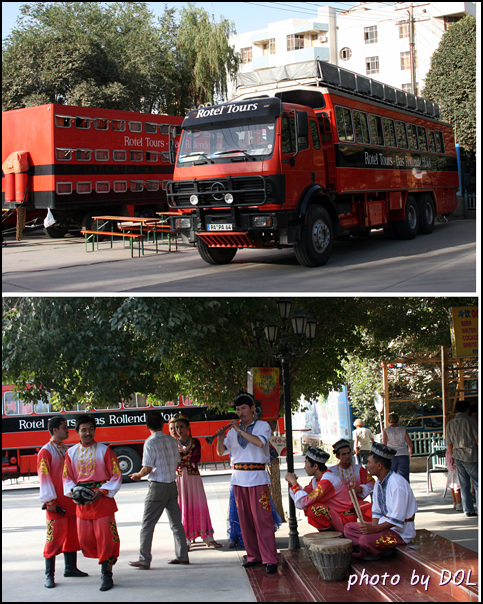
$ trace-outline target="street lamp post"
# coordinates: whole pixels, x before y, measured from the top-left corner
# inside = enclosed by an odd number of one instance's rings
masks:
[[[292,301],[287,299],[279,299],[277,303],[279,314],[282,320],[281,331],[279,325],[273,324],[266,325],[264,329],[269,348],[265,351],[260,341],[260,336],[254,332],[260,350],[280,360],[282,368],[287,456],[286,455],[288,472],[294,472],[292,428],[291,393],[290,380],[290,362],[293,358],[303,356],[310,351],[315,337],[317,321],[298,310],[290,316]],[[294,501],[289,495],[289,549],[299,549],[300,545],[297,527],[296,513]],[[292,324],[292,330],[296,337],[297,342],[293,343],[294,338],[290,337],[289,328],[290,320]]]

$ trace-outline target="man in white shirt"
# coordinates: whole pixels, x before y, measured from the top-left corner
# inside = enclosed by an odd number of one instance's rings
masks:
[[[129,476],[133,481],[140,481],[142,477],[147,476],[150,483],[146,499],[140,537],[140,551],[139,560],[128,563],[132,566],[146,570],[150,568],[152,557],[151,552],[153,536],[155,527],[164,510],[166,509],[174,538],[176,558],[167,563],[172,564],[189,564],[188,549],[185,531],[181,519],[176,482],[176,468],[180,458],[178,446],[175,439],[163,433],[163,419],[160,413],[154,410],[146,412],[146,424],[152,435],[145,442],[143,451],[142,470]]]
[[[234,469],[231,481],[233,485],[242,535],[247,553],[247,560],[242,566],[247,567],[264,564],[268,574],[276,573],[278,561],[275,539],[275,531],[270,501],[269,478],[265,468],[270,461],[269,444],[271,429],[267,422],[255,419],[255,409],[253,395],[242,392],[235,398],[235,408],[240,421],[232,420],[229,425],[229,430],[225,438],[220,434],[217,440],[217,451],[220,456],[230,454]]]
[[[397,546],[409,543],[416,534],[414,523],[414,519],[417,508],[416,500],[408,482],[404,477],[391,471],[391,461],[397,451],[381,443],[373,443],[367,464],[367,469],[371,475],[377,478],[373,493],[372,524],[361,524],[354,522],[346,524],[344,528],[344,536],[352,540],[354,547],[353,557],[362,557],[366,560],[377,560]]]

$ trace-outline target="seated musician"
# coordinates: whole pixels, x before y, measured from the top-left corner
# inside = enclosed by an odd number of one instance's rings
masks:
[[[372,524],[360,524],[352,521],[344,526],[344,536],[352,540],[354,547],[353,557],[361,557],[365,560],[376,560],[389,553],[395,547],[410,542],[416,534],[414,523],[414,518],[417,508],[415,497],[407,480],[402,476],[391,471],[391,462],[397,450],[379,443],[373,443],[368,459],[367,467],[370,474],[377,478],[374,490],[374,495],[372,511]]]
[[[293,473],[287,473],[285,479],[291,486],[289,493],[298,509],[303,509],[309,523],[320,531],[329,530],[343,531],[343,526],[349,522],[353,522],[357,519],[347,487],[340,478],[328,470],[325,464],[330,455],[321,449],[314,447],[309,447],[306,457],[305,470],[308,476],[312,477],[311,481],[303,490],[297,481],[297,476]]]
[[[372,505],[371,501],[364,501],[365,498],[372,494],[375,484],[374,479],[367,471],[364,467],[353,462],[351,445],[347,440],[342,439],[333,444],[333,451],[340,463],[329,467],[328,469],[339,477],[346,485],[349,489],[353,489],[357,495],[359,504],[364,520],[370,522],[372,518]]]

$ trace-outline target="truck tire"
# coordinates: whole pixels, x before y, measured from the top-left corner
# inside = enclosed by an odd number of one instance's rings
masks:
[[[45,234],[51,238],[63,238],[68,231],[68,226],[67,226],[60,224],[55,224],[48,227],[44,227],[44,230]]]
[[[198,253],[204,261],[210,264],[216,264],[216,265],[229,263],[234,257],[237,251],[237,248],[218,248],[210,247],[203,241],[199,238],[197,242]]]
[[[435,216],[435,206],[432,198],[430,194],[424,194],[420,200],[419,217],[420,220],[419,225],[419,234],[431,234],[434,228]]]
[[[294,247],[295,254],[298,261],[301,265],[309,267],[322,266],[328,261],[332,250],[333,242],[333,225],[329,214],[326,209],[319,205],[314,205],[309,208],[305,224],[302,226],[301,239]]]
[[[123,478],[123,482],[132,482],[128,475],[140,471],[142,464],[140,455],[133,449],[129,447],[116,447],[112,449],[118,458],[119,466]]]
[[[419,210],[418,205],[415,199],[412,195],[408,195],[407,198],[405,208],[405,219],[400,221],[394,221],[395,232],[398,239],[407,240],[415,238],[418,232],[420,220],[419,217]]]

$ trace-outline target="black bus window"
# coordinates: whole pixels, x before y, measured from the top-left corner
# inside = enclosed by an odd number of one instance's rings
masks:
[[[337,106],[335,109],[336,122],[338,137],[340,141],[349,142],[354,142],[354,133],[353,129],[351,111],[347,108]]]
[[[440,131],[436,130],[435,135],[436,133],[436,148],[438,153],[444,154],[445,152],[444,139],[442,131]]]
[[[406,127],[405,123],[400,121],[396,121],[396,130],[398,146],[401,149],[408,149],[409,145],[408,144],[408,139]]]
[[[417,130],[415,125],[410,123],[407,124],[407,125],[410,148],[413,150],[418,150],[419,148]]]
[[[436,151],[436,148],[435,135],[433,131],[428,130],[427,133],[428,134],[429,150],[433,153],[437,152]]]
[[[383,132],[382,121],[380,117],[375,115],[369,114],[369,125],[372,144],[379,146],[384,146],[384,137]]]
[[[369,144],[370,140],[368,122],[366,113],[354,110],[353,115],[354,125],[356,138],[356,142],[363,144]]]
[[[420,150],[423,151],[428,151],[428,146],[425,127],[421,126],[416,127],[418,131],[418,135],[420,146]]]

